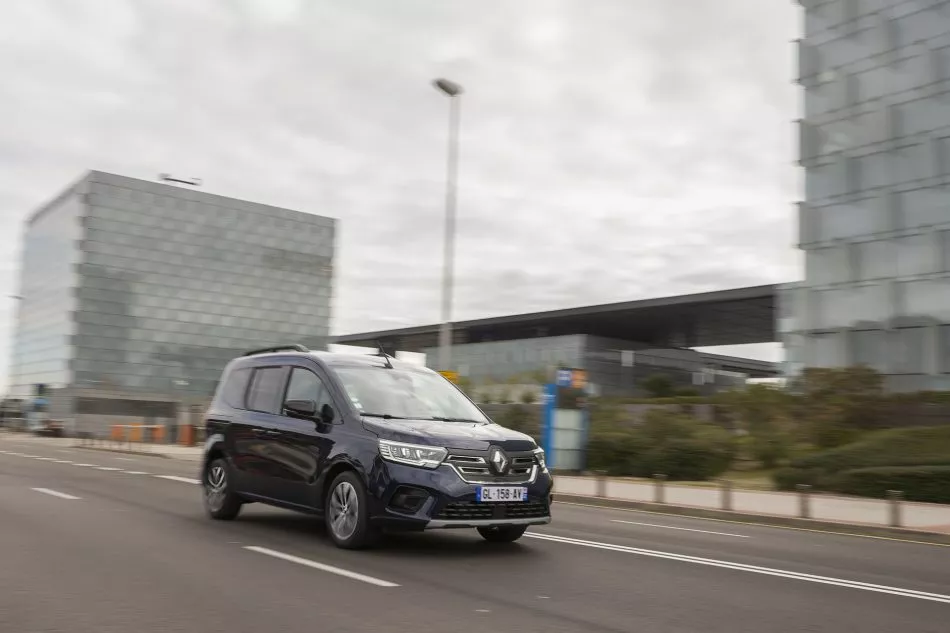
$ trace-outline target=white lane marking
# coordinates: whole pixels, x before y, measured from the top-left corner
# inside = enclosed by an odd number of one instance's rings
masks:
[[[750,536],[731,533],[704,530],[691,528],[687,528],[664,525],[640,522],[633,521],[619,520],[612,519],[611,522],[615,523],[635,525],[673,530],[686,531],[725,536],[741,538],[751,538]]]
[[[132,458],[122,457],[115,457],[116,460],[125,461],[136,461],[136,460]]]
[[[107,467],[97,466],[96,469],[103,471],[119,471],[123,470],[121,468],[113,467]]]
[[[69,460],[62,460],[56,459],[58,460],[54,460],[54,463],[65,464],[73,464],[75,463]]]
[[[71,454],[76,452],[75,451],[70,449],[56,449],[55,448],[56,452]]]
[[[200,480],[191,478],[173,475],[154,475],[154,477],[174,481],[185,483],[194,484],[196,485],[202,482]]]
[[[387,588],[398,587],[401,585],[387,581],[307,559],[299,557],[262,547],[254,546],[243,546],[244,549],[308,567],[356,580],[377,586]]]
[[[950,604],[950,595],[938,594],[908,589],[803,573],[731,562],[618,545],[538,533],[527,533],[525,537],[565,544],[575,545],[618,552],[728,569],[803,581],[887,594],[910,598]]]
[[[72,464],[78,467],[85,467],[98,468],[98,465],[94,464],[84,463],[76,463]]]
[[[36,459],[40,461],[56,461],[56,459],[51,457],[38,457],[34,459]]]
[[[122,471],[126,474],[137,475],[149,475],[149,473],[142,471]]]
[[[81,497],[74,496],[69,494],[46,488],[32,488],[32,490],[45,494],[56,497],[69,500],[79,500]]]
[[[29,454],[21,454],[20,456],[28,458],[38,459],[41,457],[40,456]]]

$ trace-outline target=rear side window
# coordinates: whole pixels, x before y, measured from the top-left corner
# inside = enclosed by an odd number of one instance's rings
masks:
[[[224,403],[233,408],[241,409],[245,409],[245,397],[251,373],[251,368],[239,368],[229,373],[221,392],[221,398]]]
[[[250,388],[247,397],[247,408],[254,411],[277,414],[279,411],[284,387],[285,367],[267,367],[254,370]]]

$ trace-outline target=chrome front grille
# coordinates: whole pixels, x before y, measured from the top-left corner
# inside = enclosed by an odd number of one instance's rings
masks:
[[[464,482],[478,484],[517,484],[533,482],[537,476],[538,464],[537,460],[533,454],[509,455],[511,462],[506,475],[496,475],[485,457],[470,455],[452,454],[446,460]]]

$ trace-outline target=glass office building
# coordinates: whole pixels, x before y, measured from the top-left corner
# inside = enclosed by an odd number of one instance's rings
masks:
[[[214,195],[195,190],[92,171],[28,220],[23,241],[21,284],[11,375],[11,396],[31,398],[43,387],[48,391],[49,416],[66,421],[75,430],[100,431],[111,423],[148,418],[157,423],[179,418],[181,403],[205,403],[212,393],[224,364],[250,348],[293,342],[324,350],[329,332],[335,219]]]
[[[866,364],[884,373],[890,390],[950,389],[950,172],[950,13],[944,3],[936,0],[803,2],[806,34],[799,44],[799,81],[804,91],[804,112],[800,127],[800,162],[805,174],[805,200],[799,205],[800,245],[805,257],[805,281],[782,289],[779,326],[787,349],[786,370],[793,375],[806,366],[830,367]]]
[[[657,374],[667,375],[677,388],[690,388],[706,394],[745,383],[748,374],[740,370],[746,365],[761,371],[771,364],[745,359],[732,358],[684,348],[659,348],[645,344],[583,334],[566,335],[461,344],[452,346],[452,369],[477,385],[492,385],[522,378],[527,384],[540,379],[550,379],[557,368],[565,367],[585,370],[589,387],[593,394],[611,397],[643,396],[642,380]],[[438,348],[424,348],[426,358],[438,358]]]

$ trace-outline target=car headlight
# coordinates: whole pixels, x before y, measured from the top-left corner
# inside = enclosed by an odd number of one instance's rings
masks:
[[[534,452],[535,457],[542,471],[546,470],[545,454],[543,448],[537,448]]]
[[[431,469],[437,468],[444,460],[449,452],[445,448],[403,443],[380,439],[379,444],[379,451],[384,460]]]

